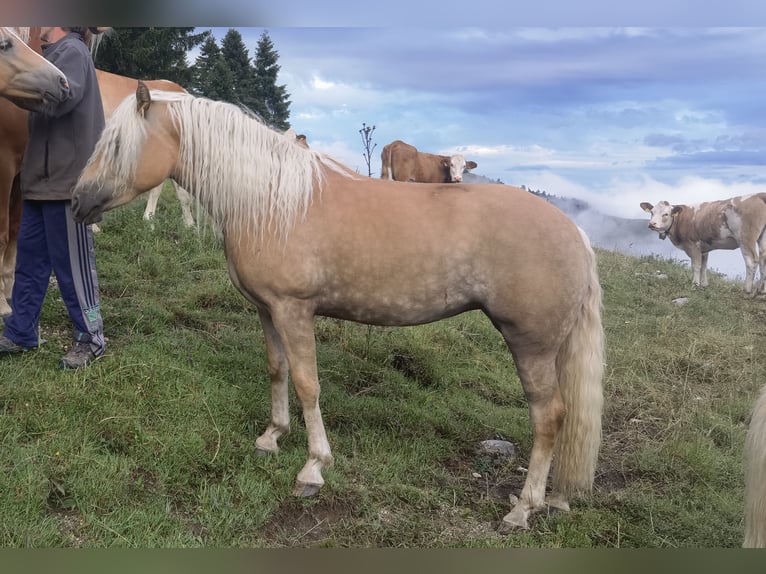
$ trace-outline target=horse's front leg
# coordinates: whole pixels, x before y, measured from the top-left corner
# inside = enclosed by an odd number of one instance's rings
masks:
[[[272,397],[271,420],[265,432],[256,439],[256,452],[261,455],[275,453],[279,451],[278,442],[279,438],[290,432],[288,385],[288,363],[281,340],[274,326],[269,312],[264,309],[259,309],[259,316],[263,329],[265,339],[269,372],[271,383]]]
[[[297,397],[301,404],[308,437],[308,460],[298,475],[293,493],[298,496],[311,496],[317,494],[324,482],[321,470],[332,465],[333,459],[323,422],[319,406],[320,389],[316,359],[316,347],[313,322],[313,310],[303,302],[283,303],[272,309],[273,322],[283,344]]]

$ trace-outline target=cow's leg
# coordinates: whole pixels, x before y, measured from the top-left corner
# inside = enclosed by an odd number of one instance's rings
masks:
[[[709,253],[705,252],[701,254],[700,273],[700,285],[703,287],[707,287],[708,285],[707,266],[708,264],[708,259]]]
[[[692,269],[693,273],[693,287],[703,287],[701,282],[702,256],[701,250],[697,248],[689,250],[691,251],[687,254],[690,256]]]
[[[758,294],[766,292],[766,231],[759,238],[758,243],[759,273],[759,277],[755,293]]]
[[[745,286],[745,292],[749,294],[752,293],[756,271],[757,261],[757,257],[755,249],[755,245],[747,245],[743,243],[740,247],[744,260],[746,269]]]

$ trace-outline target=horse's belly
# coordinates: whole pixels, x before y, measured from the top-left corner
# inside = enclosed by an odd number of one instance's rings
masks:
[[[424,324],[455,315],[479,307],[478,303],[467,297],[450,295],[446,292],[438,295],[429,296],[408,294],[378,292],[367,296],[337,295],[324,298],[317,307],[316,314],[330,317],[383,326],[400,326]]]

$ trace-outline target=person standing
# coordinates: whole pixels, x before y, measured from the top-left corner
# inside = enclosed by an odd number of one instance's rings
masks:
[[[39,344],[39,318],[52,271],[55,275],[61,295],[73,325],[73,343],[59,364],[62,368],[75,369],[84,367],[103,354],[105,347],[95,260],[93,233],[90,227],[74,221],[71,209],[71,193],[97,142],[105,123],[101,97],[91,53],[86,42],[91,32],[88,28],[42,27],[43,56],[63,72],[69,84],[69,98],[52,108],[30,110],[28,142],[21,168],[20,179],[23,201],[22,219],[17,245],[17,260],[11,305],[13,313],[7,318],[0,342],[0,355],[10,355],[37,348]]]

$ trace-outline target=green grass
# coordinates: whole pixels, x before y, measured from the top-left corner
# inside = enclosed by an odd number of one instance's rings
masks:
[[[255,310],[230,286],[223,254],[212,231],[183,228],[177,203],[168,192],[160,201],[155,231],[142,221],[143,201],[108,213],[96,242],[108,349],[105,356],[84,372],[63,372],[56,366],[69,337],[69,322],[55,287],[50,289],[41,315],[43,344],[39,351],[0,360],[0,493],[0,547],[257,547],[312,546],[363,547],[739,547],[742,539],[743,485],[742,450],[749,416],[766,367],[766,302],[745,297],[740,286],[715,275],[706,291],[692,291],[689,267],[652,257],[634,258],[599,250],[607,346],[603,443],[593,496],[573,503],[571,512],[534,515],[530,530],[501,536],[494,530],[523,483],[531,441],[527,404],[505,345],[484,316],[476,312],[416,328],[375,328],[321,318],[316,321],[323,416],[335,458],[321,493],[313,499],[295,499],[290,492],[306,456],[306,432],[291,389],[292,433],[283,439],[278,456],[256,457],[253,443],[269,421],[270,393],[262,334]],[[517,459],[503,460],[476,452],[478,441],[499,437],[518,444]],[[682,295],[690,300],[681,307],[671,301]]]

